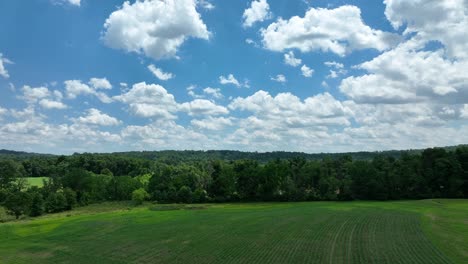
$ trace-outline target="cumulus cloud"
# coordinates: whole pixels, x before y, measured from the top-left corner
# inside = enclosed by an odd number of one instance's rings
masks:
[[[466,34],[466,28],[468,28],[468,6],[465,0],[453,0],[449,1],[429,0],[415,0],[411,1],[399,0],[384,0],[386,5],[385,14],[395,30],[405,26],[404,34],[407,35],[414,33],[427,40],[432,40],[439,41],[444,45],[448,55],[457,58],[468,58],[468,34]]]
[[[8,79],[10,77],[8,72],[5,66],[5,64],[12,64],[13,62],[8,59],[4,57],[2,53],[0,53],[0,76],[5,77],[3,78]]]
[[[43,108],[48,109],[64,109],[69,108],[65,104],[59,101],[55,101],[50,99],[42,99],[39,103]]]
[[[321,94],[302,100],[296,96],[290,93],[280,93],[273,97],[267,92],[261,90],[250,96],[245,98],[239,97],[233,100],[229,106],[231,110],[247,111],[253,114],[238,121],[239,126],[234,133],[226,138],[226,141],[240,144],[244,146],[254,145],[256,148],[261,147],[268,149],[276,148],[289,149],[288,145],[302,146],[309,142],[323,138],[329,138],[328,132],[328,127],[342,127],[350,124],[347,117],[349,110],[340,102],[327,93]]]
[[[46,116],[36,113],[33,107],[29,106],[23,110],[12,110],[12,116],[17,119],[0,126],[0,141],[3,147],[12,148],[29,148],[33,147],[36,151],[51,153],[70,153],[74,151],[88,151],[97,147],[106,149],[113,148],[116,144],[121,142],[120,135],[98,130],[85,124],[79,123],[68,124],[62,123],[55,124],[46,122]]]
[[[460,114],[462,118],[468,118],[468,104],[464,104],[462,110],[461,108],[461,112]]]
[[[211,115],[211,116],[227,114],[229,113],[229,111],[226,107],[218,105],[208,100],[204,99],[195,99],[195,100],[181,104],[180,107],[181,110],[187,112],[190,116],[203,115]]]
[[[66,4],[79,7],[80,5],[81,7],[81,0],[51,0],[53,4],[57,5],[61,5]]]
[[[94,125],[105,126],[115,126],[121,124],[121,121],[114,117],[112,117],[106,114],[101,112],[100,110],[93,108],[92,108],[87,111],[87,115],[77,118],[76,120],[81,123]]]
[[[65,86],[65,91],[67,98],[71,99],[75,99],[78,95],[93,95],[97,97],[101,102],[106,103],[111,103],[112,99],[108,97],[105,93],[96,91],[99,89],[108,89],[106,85],[105,79],[99,79],[93,78],[89,81],[92,86],[90,86],[84,83],[80,80],[68,80],[64,82]],[[106,87],[102,87],[103,84]]]
[[[427,100],[437,102],[444,101],[458,102],[461,100],[468,100],[468,78],[464,71],[468,66],[468,61],[464,60],[453,61],[445,58],[443,50],[431,51],[418,50],[413,47],[413,41],[409,41],[390,51],[384,53],[373,59],[358,66],[358,68],[366,70],[369,74],[349,77],[343,80],[340,86],[340,90],[345,94],[354,100],[361,103],[406,103]]]
[[[173,95],[167,92],[167,90],[162,86],[154,84],[146,84],[144,81],[133,85],[129,91],[113,98],[116,100],[128,104],[131,111],[136,115],[143,117],[153,117],[163,119],[173,119],[177,118],[174,114],[178,111],[178,106]]]
[[[31,87],[27,85],[23,86],[21,90],[23,94],[18,98],[25,100],[31,107],[37,103],[44,109],[66,109],[68,106],[61,102],[63,96],[61,92],[57,90],[51,91],[46,87]]]
[[[0,107],[0,120],[2,120],[2,116],[7,115],[5,114],[9,111],[7,109]]]
[[[154,76],[163,81],[166,81],[173,78],[175,76],[171,73],[164,72],[162,69],[156,67],[155,65],[151,64],[148,67],[148,69]]]
[[[296,58],[293,51],[289,51],[289,52],[284,54],[284,63],[291,66],[295,67],[299,66],[302,62],[302,60],[298,58]]]
[[[265,29],[260,30],[263,38],[263,45],[268,49],[274,51],[282,51],[295,48],[303,52],[319,51],[330,52],[343,56],[354,50],[367,49],[369,48],[381,51],[387,50],[395,45],[400,40],[399,36],[369,27],[363,22],[360,9],[355,6],[346,5],[334,9],[316,8],[310,8],[303,17],[294,16],[288,20],[280,18]]]
[[[226,85],[227,84],[231,84],[236,86],[239,87],[241,86],[240,82],[235,78],[233,74],[229,74],[227,77],[223,76],[220,76],[219,79],[220,84]]]
[[[112,13],[106,21],[104,25],[103,39],[105,44],[112,48],[145,55],[154,59],[169,58],[175,57],[181,45],[189,38],[209,39],[210,33],[205,25],[196,9],[197,3],[195,0],[143,0],[136,1],[132,4],[127,1],[123,3],[122,7]]]
[[[110,82],[105,78],[91,78],[89,82],[89,83],[93,88],[97,90],[98,89],[112,89],[112,86]]]
[[[161,122],[157,121],[153,123],[141,126],[131,125],[126,127],[121,133],[122,137],[127,141],[132,142],[131,145],[133,148],[154,150],[154,148],[179,149],[200,149],[203,145],[207,148],[214,148],[219,141],[213,140],[208,137],[203,133],[196,132],[190,129],[180,125],[171,120],[167,121]]]
[[[209,117],[204,119],[195,119],[191,120],[191,125],[195,127],[200,129],[211,130],[217,131],[225,129],[225,128],[233,125],[233,121],[232,118],[218,117],[213,117]]]
[[[208,88],[204,88],[203,91],[204,93],[211,96],[216,99],[224,98],[221,92],[221,89],[217,88],[206,87]]]
[[[256,0],[252,1],[250,7],[244,11],[243,16],[244,21],[243,24],[244,27],[250,27],[255,23],[264,21],[272,17],[269,6],[268,2],[265,0],[261,0],[255,1]]]
[[[333,61],[328,61],[323,64],[328,67],[332,67],[338,69],[343,69],[344,67],[345,66],[341,63],[340,63]]]
[[[303,76],[308,78],[313,76],[314,70],[310,68],[306,65],[304,63],[301,68],[301,72]]]
[[[197,3],[200,6],[204,9],[211,10],[215,8],[215,7],[210,1],[206,0],[198,0]]]
[[[30,103],[34,103],[43,98],[49,97],[51,94],[47,87],[38,87],[34,88],[27,85],[23,86],[22,90],[23,94],[21,97],[23,99],[27,102]]]
[[[279,74],[275,77],[274,77],[269,78],[273,81],[281,83],[286,83],[287,81],[286,77],[283,74]]]

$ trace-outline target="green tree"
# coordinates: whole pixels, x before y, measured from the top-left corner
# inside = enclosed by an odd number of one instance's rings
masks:
[[[132,194],[132,200],[135,205],[141,205],[145,200],[149,198],[149,194],[143,188],[139,188],[139,189],[133,191]]]
[[[31,204],[29,212],[29,216],[35,217],[43,214],[45,209],[44,206],[44,200],[42,194],[38,192],[36,192],[32,194]]]
[[[69,188],[65,188],[63,191],[63,195],[64,195],[66,201],[66,205],[65,210],[72,210],[77,204],[77,199],[76,192]]]
[[[177,193],[178,201],[178,202],[187,203],[191,203],[193,200],[192,192],[190,188],[187,186],[182,186]]]
[[[55,193],[50,193],[45,202],[45,208],[47,212],[52,213],[60,212],[66,210],[67,206],[67,201],[63,193],[62,192],[59,192]]]
[[[3,189],[11,187],[11,185],[14,181],[15,179],[21,177],[20,168],[19,169],[19,164],[11,160],[0,160],[0,189]]]
[[[4,203],[5,208],[7,209],[7,213],[16,217],[18,220],[20,216],[27,213],[30,207],[31,199],[31,198],[29,194],[24,192],[14,192],[9,194]]]

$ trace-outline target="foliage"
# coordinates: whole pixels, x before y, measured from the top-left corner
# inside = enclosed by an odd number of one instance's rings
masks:
[[[468,147],[460,147],[455,149],[434,148],[416,152],[401,152],[397,158],[392,155],[374,155],[372,159],[363,159],[353,160],[353,155],[344,155],[326,156],[321,160],[310,159],[306,156],[294,155],[287,159],[272,159],[277,153],[266,160],[248,157],[259,157],[250,153],[244,153],[247,158],[232,161],[220,159],[207,160],[206,157],[241,157],[241,152],[157,152],[164,155],[152,161],[146,156],[117,154],[75,154],[71,156],[27,156],[21,159],[13,159],[0,158],[0,205],[13,193],[28,192],[32,198],[36,197],[36,211],[40,213],[40,199],[33,194],[38,191],[45,200],[44,206],[46,212],[58,212],[89,204],[107,201],[132,201],[135,190],[138,196],[143,189],[149,196],[144,198],[161,203],[196,203],[252,201],[303,201],[386,200],[440,198],[468,198]],[[27,191],[26,176],[36,176],[41,175],[36,181],[43,178],[43,185],[31,185]],[[16,210],[21,215],[33,210],[29,208]],[[200,154],[199,160],[195,160],[195,154]]]
[[[141,205],[145,200],[149,198],[149,195],[144,188],[140,188],[138,189],[133,191],[132,194],[132,200],[135,205]]]
[[[43,214],[45,210],[44,201],[42,194],[38,192],[36,192],[32,194],[31,206],[30,207],[29,216],[35,217]]]
[[[8,213],[15,216],[17,220],[22,215],[27,213],[30,207],[31,199],[30,195],[28,193],[22,192],[11,192],[7,197],[4,203],[4,205],[6,208]]]

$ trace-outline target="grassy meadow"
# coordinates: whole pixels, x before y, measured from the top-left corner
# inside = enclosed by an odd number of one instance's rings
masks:
[[[468,263],[468,200],[434,200],[386,202],[329,202],[271,203],[192,205],[193,206],[148,204],[134,208],[125,203],[108,203],[80,208],[74,211],[45,216],[34,219],[0,224],[0,263],[422,263]]]
[[[48,177],[26,177],[26,179],[29,187],[30,186],[43,187],[44,184],[43,181],[48,179]]]

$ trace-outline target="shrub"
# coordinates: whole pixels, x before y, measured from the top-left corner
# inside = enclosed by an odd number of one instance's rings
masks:
[[[192,192],[190,188],[186,186],[182,186],[179,190],[177,194],[178,202],[186,203],[190,203],[193,201],[193,197]]]
[[[30,208],[29,212],[29,216],[35,217],[38,216],[42,215],[44,212],[44,200],[42,194],[36,192],[32,194],[32,199]]]
[[[143,188],[139,188],[139,189],[133,191],[132,194],[132,200],[135,205],[141,205],[145,200],[149,198],[149,194]]]

